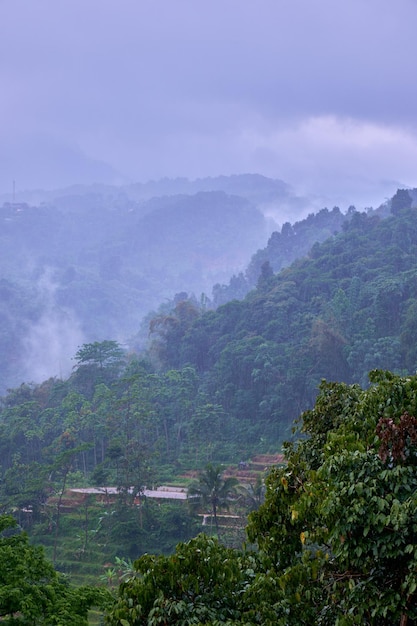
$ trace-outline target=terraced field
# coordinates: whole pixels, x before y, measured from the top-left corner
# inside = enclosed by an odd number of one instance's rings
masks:
[[[113,572],[116,557],[127,558],[134,558],[144,550],[137,546],[138,553],[126,555],[121,552],[121,542],[109,533],[103,533],[104,521],[109,525],[109,518],[114,514],[116,493],[114,488],[81,488],[67,490],[59,502],[58,497],[49,499],[45,516],[52,521],[43,524],[32,538],[34,542],[43,545],[48,558],[54,562],[57,569],[70,576],[70,580],[75,584],[117,584],[117,571]],[[225,467],[225,476],[235,476],[241,485],[246,486],[254,485],[258,477],[263,475],[274,465],[283,463],[282,454],[259,455],[233,466]],[[182,508],[187,506],[186,501],[187,486],[192,478],[197,476],[199,472],[190,472],[183,476],[183,484],[161,486],[157,489],[146,490],[146,499],[138,503],[138,512],[147,500],[152,502],[154,506],[165,507],[170,503]],[[222,511],[219,515],[219,523],[225,541],[236,546],[243,540],[247,513],[242,506],[232,504],[231,511]],[[209,513],[199,513],[199,523],[195,526],[196,532],[204,531],[213,532],[213,521]],[[58,503],[60,508],[59,529],[56,528],[56,514]],[[153,541],[158,545],[158,532],[155,531]],[[140,515],[136,522],[140,525]],[[146,551],[150,551],[148,543]]]

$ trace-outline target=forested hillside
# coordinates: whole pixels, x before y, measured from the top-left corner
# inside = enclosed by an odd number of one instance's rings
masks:
[[[202,292],[210,292],[214,282],[226,280],[237,269],[244,268],[253,252],[266,241],[271,229],[262,213],[245,198],[214,191],[188,195],[176,195],[136,202],[116,193],[110,196],[92,195],[63,198],[56,203],[37,206],[7,203],[0,210],[0,346],[4,359],[0,369],[0,391],[32,378],[39,382],[47,376],[68,373],[69,359],[83,342],[116,338],[124,343],[137,332],[144,316],[177,293],[186,290],[199,298]]]
[[[295,260],[307,255],[315,243],[321,243],[340,232],[344,224],[357,212],[355,207],[351,205],[345,214],[337,206],[330,210],[324,208],[315,213],[309,213],[307,217],[294,223],[284,222],[280,230],[273,231],[265,248],[260,249],[253,255],[249,264],[245,271],[233,276],[227,284],[216,284],[213,289],[213,303],[217,306],[234,299],[241,299],[252,289],[256,287],[258,279],[261,274],[263,265],[267,263],[275,273],[291,264]],[[370,208],[366,210],[367,215],[377,215],[381,217],[385,217],[390,214],[391,201],[382,204],[376,209]],[[414,195],[411,189],[407,194]]]
[[[233,276],[227,284],[216,284],[213,288],[213,302],[216,307],[234,299],[241,299],[252,289],[256,287],[258,279],[261,274],[263,265],[267,263],[273,272],[277,272],[299,258],[306,256],[314,244],[322,242],[339,232],[345,222],[349,220],[355,211],[353,206],[344,215],[337,206],[330,211],[326,208],[322,209],[317,213],[311,213],[305,218],[292,224],[288,222],[284,223],[279,231],[274,231],[271,235],[265,248],[260,249],[253,255],[249,264],[245,271]]]
[[[165,367],[193,366],[201,377],[201,389],[215,399],[239,425],[240,432],[248,430],[256,440],[278,440],[299,413],[313,403],[318,385],[322,378],[367,384],[368,371],[375,368],[387,368],[397,371],[415,371],[417,363],[415,318],[417,291],[417,232],[414,208],[398,208],[396,197],[393,206],[394,214],[384,219],[374,214],[354,212],[341,233],[312,248],[309,255],[275,275],[267,262],[256,287],[242,302],[233,301],[195,319],[186,318],[182,306],[165,318],[161,316],[154,324],[154,352]],[[411,197],[407,195],[404,203],[411,205]]]
[[[139,358],[112,340],[85,344],[74,356],[74,372],[67,380],[50,379],[39,385],[24,384],[4,396],[1,417],[1,440],[3,473],[23,462],[24,467],[54,459],[58,451],[73,450],[74,465],[87,478],[94,475],[127,485],[132,479],[139,485],[152,479],[156,484],[165,470],[168,474],[213,460],[238,462],[256,452],[275,451],[290,434],[294,418],[313,404],[321,378],[366,384],[369,370],[379,368],[402,372],[414,372],[417,365],[416,333],[417,287],[417,229],[414,208],[398,208],[393,203],[394,214],[386,218],[354,211],[341,232],[323,243],[314,245],[309,255],[275,275],[266,263],[256,287],[243,301],[233,301],[215,310],[205,311],[192,300],[178,297],[171,311],[159,314],[150,321],[150,347],[148,353]]]
[[[387,217],[351,210],[339,233],[313,246],[308,255],[274,274],[269,258],[263,262],[257,285],[242,301],[235,300],[210,311],[185,294],[178,294],[171,306],[149,320],[150,345],[148,351],[138,355],[111,339],[84,343],[74,355],[72,376],[50,378],[39,384],[24,383],[2,397],[0,417],[1,513],[14,512],[20,524],[47,543],[55,562],[71,523],[81,529],[70,552],[81,562],[95,547],[99,553],[134,557],[146,551],[171,552],[176,542],[196,535],[196,521],[182,504],[160,507],[143,497],[144,486],[166,484],[214,462],[237,466],[257,454],[279,452],[285,440],[291,439],[294,420],[313,406],[322,378],[368,387],[368,371],[387,368],[400,374],[412,374],[417,368],[417,228],[414,193],[398,192],[390,203],[391,214]],[[70,524],[63,515],[67,487],[116,486],[118,500],[105,503],[105,509],[93,509],[88,497]],[[286,245],[282,230],[278,240]]]
[[[290,214],[296,217],[310,209],[307,199],[297,198],[283,182],[253,175],[244,175],[191,181],[185,179],[167,180],[121,188],[96,185],[90,188],[76,187],[62,191],[28,194],[37,204],[7,202],[0,210],[0,348],[4,357],[0,370],[0,393],[25,381],[41,381],[51,375],[68,375],[71,366],[70,359],[82,343],[113,338],[136,349],[146,343],[147,329],[139,331],[143,319],[159,308],[169,310],[169,303],[177,300],[176,295],[187,293],[206,308],[212,308],[235,298],[242,298],[255,286],[265,259],[277,271],[308,251],[316,241],[322,241],[339,229],[350,213],[342,214],[339,209],[323,210],[293,224],[285,223],[280,232],[272,232],[276,225],[271,216],[282,222]]]

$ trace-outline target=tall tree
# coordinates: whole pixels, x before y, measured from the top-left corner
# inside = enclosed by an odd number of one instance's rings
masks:
[[[409,209],[412,205],[412,199],[407,189],[398,189],[394,196],[392,197],[391,202],[391,211],[394,215],[403,209]]]
[[[102,383],[108,384],[112,380],[116,378],[121,372],[125,364],[125,355],[123,350],[117,342],[112,340],[99,341],[83,345],[77,352],[75,356],[76,365],[74,367],[73,381],[80,390],[91,397],[93,394],[95,385]]]

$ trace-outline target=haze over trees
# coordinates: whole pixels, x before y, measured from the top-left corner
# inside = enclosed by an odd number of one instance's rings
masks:
[[[81,186],[55,193],[37,192],[33,198],[39,205],[8,202],[0,209],[1,234],[0,261],[0,346],[5,357],[0,369],[0,391],[26,381],[41,381],[51,375],[68,376],[71,366],[70,359],[83,343],[115,339],[135,350],[143,349],[147,340],[147,324],[155,309],[168,312],[178,295],[186,293],[199,307],[214,308],[233,299],[242,299],[256,284],[266,261],[275,273],[308,252],[312,245],[337,232],[354,211],[342,214],[339,209],[323,210],[293,224],[285,222],[279,232],[269,216],[281,221],[288,215],[300,215],[308,210],[308,200],[295,197],[283,182],[252,175],[186,181],[182,178],[120,188],[100,186],[85,188]]]
[[[233,272],[244,269],[254,251],[265,243],[273,228],[271,220],[265,217],[260,207],[277,207],[281,201],[298,211],[303,210],[284,183],[259,176],[247,175],[195,181],[180,180],[134,185],[124,188],[97,186],[86,188],[81,186],[49,194],[40,192],[28,197],[28,203],[9,199],[0,210],[1,325],[0,342],[2,352],[7,356],[0,372],[0,390],[28,380],[40,381],[50,375],[68,375],[70,358],[83,343],[116,338],[125,344],[139,329],[143,317],[177,294],[186,291],[199,301],[203,292],[210,297],[213,284],[228,280]]]
[[[146,552],[172,554],[178,540],[177,556],[142,557],[136,568],[154,575],[136,576],[121,586],[119,602],[109,616],[110,624],[137,624],[174,619],[175,614],[188,623],[201,619],[218,624],[309,624],[316,623],[385,625],[415,620],[414,491],[415,423],[417,262],[416,193],[399,191],[381,211],[358,212],[352,208],[344,218],[337,209],[309,217],[295,228],[285,225],[263,250],[256,289],[215,309],[183,292],[150,317],[148,350],[137,356],[112,338],[84,343],[75,351],[72,375],[19,385],[2,396],[0,415],[0,513],[14,513],[19,523],[34,536],[49,527],[53,560],[58,563],[59,545],[67,530],[63,508],[68,485],[117,486],[117,498],[100,518],[91,516],[88,499],[84,504],[78,554],[80,562],[94,544],[111,545],[115,555],[133,559]],[[227,503],[235,485],[221,475],[219,463],[235,464],[258,453],[279,451],[286,439],[287,467],[271,471],[263,504],[251,517],[247,535],[259,552],[229,552],[212,538],[194,538],[198,527],[186,509],[155,507],[145,496],[145,486],[162,484],[190,470],[200,470],[200,482],[194,491],[216,516],[220,505]],[[310,249],[306,255],[275,273],[273,265],[287,254],[287,243],[309,224],[327,229],[335,220],[341,223],[340,231]],[[222,603],[205,566],[222,560],[217,579],[228,580]],[[295,440],[291,429],[302,413],[301,439]],[[194,561],[196,553],[209,560]],[[163,594],[153,597],[159,584]],[[137,604],[143,592],[148,600]]]
[[[108,472],[122,485],[132,479],[130,472],[137,449],[127,441],[140,443],[143,458],[163,455],[167,466],[188,466],[198,459],[200,464],[230,460],[237,462],[253,453],[273,450],[289,437],[293,420],[305,409],[312,406],[322,377],[367,386],[369,369],[384,368],[399,372],[416,370],[415,323],[417,234],[414,208],[404,208],[387,217],[352,211],[341,232],[312,248],[308,256],[275,274],[271,271],[262,272],[257,287],[241,301],[232,301],[212,311],[182,294],[172,304],[172,308],[155,316],[150,323],[150,347],[146,356],[140,358],[125,353],[119,343],[109,339],[85,344],[76,352],[73,373],[67,380],[51,379],[39,385],[24,384],[5,395],[0,420],[4,432],[2,464],[4,473],[21,462],[41,464],[64,446],[78,450],[79,445],[88,447],[74,453],[77,467],[87,476],[92,472]],[[18,463],[10,452],[21,455]]]

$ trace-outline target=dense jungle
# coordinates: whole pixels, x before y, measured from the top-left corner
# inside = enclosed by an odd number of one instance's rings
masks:
[[[137,624],[283,624],[334,624],[411,625],[416,622],[417,556],[415,540],[417,339],[417,190],[400,190],[377,210],[324,209],[294,223],[285,222],[229,281],[216,283],[210,296],[185,287],[149,312],[128,339],[83,333],[88,339],[74,350],[70,373],[8,387],[0,400],[0,479],[2,584],[0,612],[5,623],[71,624],[104,623],[121,626]],[[22,372],[26,342],[13,342],[13,335],[45,318],[44,299],[17,275],[1,280],[3,383]],[[95,292],[89,282],[78,301],[74,295],[81,273],[81,251],[78,266],[64,264],[59,279],[51,279],[55,320],[66,319],[68,302],[90,306]],[[240,201],[217,193],[211,199],[239,222],[243,209],[249,233],[261,215]],[[120,254],[102,259],[104,280],[118,286],[110,298],[119,299],[123,263]],[[22,236],[36,213],[10,205],[3,207],[3,218]],[[182,491],[185,498],[166,502],[146,496],[146,491],[162,487]],[[97,325],[110,331],[116,322],[111,307],[97,313]],[[192,210],[209,200],[198,195],[191,200],[170,202]],[[136,242],[130,249],[137,265],[143,245]],[[120,298],[118,315],[133,310]],[[44,208],[45,220],[56,219],[51,208]],[[26,593],[13,592],[25,580]],[[266,468],[268,456],[280,462]],[[185,216],[190,239],[195,234]],[[100,316],[112,320],[103,327]],[[94,314],[85,318],[94,327]]]

